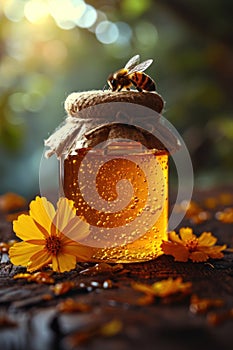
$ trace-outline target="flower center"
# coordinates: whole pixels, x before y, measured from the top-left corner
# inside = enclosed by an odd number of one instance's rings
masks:
[[[198,244],[198,240],[196,238],[192,238],[194,239],[191,239],[186,242],[186,246],[190,252],[196,251],[197,249]]]
[[[57,255],[61,248],[61,241],[59,237],[55,236],[51,236],[47,238],[46,239],[46,248],[50,254]]]

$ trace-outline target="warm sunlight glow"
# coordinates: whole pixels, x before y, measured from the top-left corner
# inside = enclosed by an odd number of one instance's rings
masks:
[[[24,5],[25,5],[24,1],[20,0],[16,1],[17,0],[7,0],[9,1],[5,1],[3,5],[3,11],[4,15],[11,21],[14,22],[18,22],[23,19],[24,13]]]
[[[3,9],[4,15],[11,21],[19,22],[25,19],[32,24],[42,23],[46,19],[53,18],[57,26],[58,27],[65,30],[69,30],[77,28],[77,27],[87,29],[95,33],[97,40],[103,44],[110,44],[114,43],[122,47],[128,47],[132,36],[132,31],[129,25],[124,22],[115,22],[109,21],[105,13],[97,10],[92,6],[88,4],[83,0],[31,0],[27,1],[21,0],[6,0]]]
[[[44,0],[31,0],[25,4],[24,10],[24,14],[27,20],[32,23],[36,23],[40,21],[45,19],[49,14],[48,7]]]
[[[85,11],[87,6],[83,0],[78,0],[74,1],[66,0],[60,1],[54,0],[50,0],[49,2],[49,6],[50,12],[52,16],[55,20],[58,26],[64,29],[71,29],[75,27],[76,25],[76,21],[77,21],[81,18]]]

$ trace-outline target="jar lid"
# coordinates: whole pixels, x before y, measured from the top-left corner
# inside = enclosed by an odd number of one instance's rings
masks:
[[[66,111],[70,116],[74,117],[78,117],[80,116],[79,112],[82,110],[92,106],[94,106],[105,103],[117,102],[121,102],[132,103],[144,106],[150,108],[160,114],[164,106],[164,102],[162,98],[158,93],[154,92],[123,91],[118,92],[114,92],[107,90],[91,90],[93,91],[75,92],[70,94],[67,98],[64,105]]]
[[[65,109],[68,115],[65,121],[44,143],[50,148],[46,153],[47,158],[55,153],[57,157],[66,156],[80,148],[84,148],[93,147],[106,140],[119,139],[125,139],[139,142],[148,149],[153,149],[156,151],[166,151],[170,153],[179,147],[179,141],[160,121],[164,102],[161,96],[155,92],[122,91],[120,92],[93,90],[94,91],[77,92],[71,93],[67,98],[64,104]]]

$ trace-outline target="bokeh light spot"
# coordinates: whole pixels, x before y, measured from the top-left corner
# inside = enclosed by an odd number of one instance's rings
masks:
[[[44,99],[43,95],[37,92],[31,92],[23,94],[22,99],[23,105],[25,109],[26,110],[32,112],[36,112],[40,110],[43,105]]]
[[[34,23],[38,22],[44,19],[48,16],[49,13],[47,4],[42,0],[31,0],[26,3],[24,9],[24,14],[26,18],[29,22]]]
[[[40,93],[36,91],[32,91],[34,92],[26,92],[28,93],[21,92],[17,92],[12,94],[9,98],[8,102],[11,109],[15,112],[21,112],[25,111],[36,112],[40,110],[42,108],[44,100],[44,96]]]
[[[49,8],[51,15],[55,20],[57,25],[61,28],[67,30],[72,29],[76,26],[76,22],[83,14],[87,6],[83,0],[75,0],[77,1],[67,0],[58,1],[56,0],[49,0]]]
[[[24,16],[24,11],[25,1],[21,0],[7,0],[3,6],[3,12],[7,18],[11,21],[16,22],[18,22],[22,20]]]
[[[96,36],[99,41],[105,44],[111,44],[117,41],[119,34],[119,30],[116,24],[113,23],[109,21],[101,21],[96,28]]]
[[[75,19],[75,21],[76,25],[82,28],[90,28],[96,22],[97,18],[97,12],[94,7],[93,7],[90,5],[86,5],[85,11],[84,12],[81,17]]]
[[[158,40],[158,33],[156,27],[151,23],[146,21],[142,21],[138,23],[135,28],[135,35],[138,42],[141,46],[142,47],[154,47]]]
[[[95,22],[92,26],[87,29],[95,34],[96,28],[100,22],[108,20],[107,19],[107,17],[105,13],[99,10],[97,10],[97,17]]]
[[[46,59],[47,63],[51,64],[52,65],[58,65],[62,63],[63,63],[67,56],[68,55],[67,48],[63,42],[59,40],[51,40],[44,44],[42,51],[42,56]]]
[[[116,23],[119,33],[117,40],[117,43],[121,45],[125,45],[129,44],[130,41],[132,36],[132,30],[128,24],[124,22],[118,22]]]
[[[121,5],[124,13],[127,13],[128,17],[137,17],[141,15],[147,10],[148,10],[151,5],[151,0],[135,1],[137,0],[123,0]]]
[[[8,102],[11,109],[16,112],[20,112],[24,111],[23,100],[23,95],[25,95],[21,92],[16,92],[9,96]]]

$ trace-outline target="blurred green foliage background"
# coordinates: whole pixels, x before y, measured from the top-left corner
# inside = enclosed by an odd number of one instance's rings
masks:
[[[109,73],[123,67],[129,58],[139,53],[142,60],[153,58],[155,63],[148,69],[148,74],[156,81],[158,90],[166,102],[164,115],[178,130],[185,141],[191,155],[195,176],[196,186],[209,187],[213,185],[232,182],[233,168],[233,33],[232,27],[233,1],[227,0],[135,0],[1,0],[0,7],[0,192],[13,191],[29,196],[39,192],[38,174],[43,148],[43,141],[60,123],[64,118],[63,102],[70,92],[92,89],[102,89]]]

